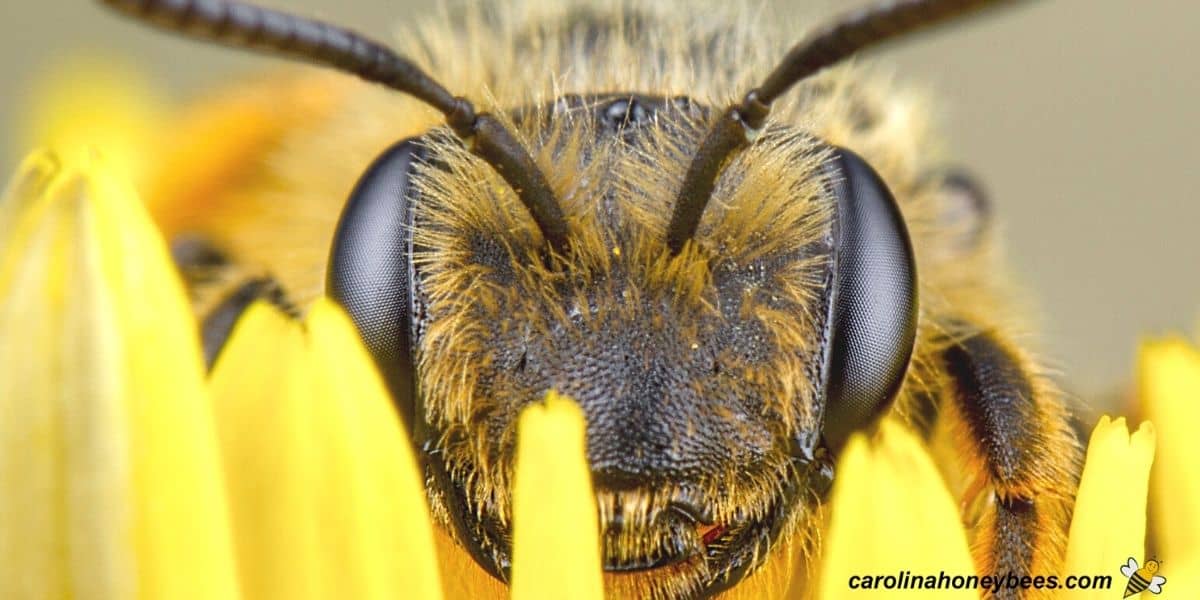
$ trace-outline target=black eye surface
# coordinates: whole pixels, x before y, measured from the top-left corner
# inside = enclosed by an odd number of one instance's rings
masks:
[[[356,185],[344,208],[333,240],[326,281],[327,295],[344,307],[354,322],[388,385],[400,414],[408,426],[412,427],[414,411],[413,359],[411,354],[412,280],[412,220],[415,191],[412,180],[415,165],[422,157],[422,150],[415,140],[405,140],[386,150],[368,169]]]
[[[826,366],[826,397],[823,432],[830,448],[840,448],[850,433],[865,426],[881,415],[891,404],[903,380],[912,351],[916,333],[918,310],[916,268],[907,228],[894,198],[877,173],[861,158],[848,150],[837,148],[831,161],[837,207],[834,250],[835,267],[830,310],[831,338]]]

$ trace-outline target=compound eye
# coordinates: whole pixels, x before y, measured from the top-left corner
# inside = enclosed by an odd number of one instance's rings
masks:
[[[343,210],[333,239],[326,280],[327,295],[343,307],[356,325],[390,390],[400,415],[410,429],[413,423],[415,390],[411,349],[412,327],[412,222],[417,193],[412,179],[415,165],[422,157],[422,148],[411,138],[394,145],[377,158],[356,184]]]
[[[826,367],[826,397],[823,430],[826,442],[832,448],[839,449],[851,433],[873,423],[890,405],[902,384],[912,352],[916,333],[918,304],[915,261],[906,225],[892,194],[876,172],[861,158],[848,150],[836,148],[831,162],[837,209],[834,250],[834,279],[829,323],[832,329]]]

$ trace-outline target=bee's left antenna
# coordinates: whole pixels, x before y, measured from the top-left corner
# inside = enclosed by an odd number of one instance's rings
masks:
[[[455,96],[411,61],[383,45],[353,31],[315,20],[229,0],[99,0],[104,4],[135,19],[196,38],[229,46],[257,50],[333,68],[414,96],[443,113],[449,125],[460,138],[471,143],[473,151],[492,166],[514,190],[531,214],[549,245],[560,254],[567,252],[568,232],[566,221],[547,181],[526,149],[497,119],[485,113],[477,113],[473,104],[464,98]]]

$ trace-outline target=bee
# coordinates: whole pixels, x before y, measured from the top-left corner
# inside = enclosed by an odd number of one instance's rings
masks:
[[[1162,593],[1162,587],[1166,582],[1166,578],[1156,574],[1160,567],[1160,562],[1156,560],[1147,560],[1145,565],[1139,569],[1137,561],[1133,557],[1129,557],[1127,563],[1120,568],[1121,573],[1129,579],[1123,597],[1128,597],[1148,590],[1155,595]]]
[[[509,5],[446,15],[408,31],[403,54],[346,29],[294,15],[225,0],[102,0],[120,12],[182,34],[322,65],[360,78],[306,73],[264,95],[263,128],[304,102],[323,106],[211,170],[226,177],[176,188],[176,195],[203,193],[203,208],[174,230],[176,259],[195,293],[210,365],[246,305],[262,299],[300,312],[311,298],[326,293],[348,310],[386,381],[421,458],[432,512],[442,531],[499,583],[508,579],[515,416],[552,389],[575,398],[587,417],[587,452],[598,502],[606,586],[611,596],[673,599],[715,596],[791,553],[812,565],[836,457],[849,436],[890,415],[908,422],[944,452],[948,480],[962,500],[980,573],[1055,573],[1061,562],[1080,458],[1065,401],[1017,338],[1020,329],[983,188],[942,154],[922,103],[865,67],[840,64],[860,49],[1000,3],[977,0],[895,0],[835,18],[794,44],[747,15],[703,16],[682,3],[642,7]]]

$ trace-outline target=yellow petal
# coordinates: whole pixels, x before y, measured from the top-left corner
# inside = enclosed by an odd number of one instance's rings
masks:
[[[514,485],[512,596],[513,600],[535,600],[553,598],[569,598],[581,600],[600,600],[603,596],[597,507],[591,483],[585,448],[585,418],[579,407],[569,398],[550,392],[543,403],[536,403],[524,409],[519,418],[515,480]]]
[[[47,146],[69,161],[79,160],[92,148],[102,149],[110,165],[121,175],[140,182],[153,165],[145,157],[159,155],[153,151],[167,125],[165,106],[154,87],[138,70],[111,56],[81,56],[66,60],[46,70],[45,75],[26,87],[29,91],[23,99],[25,106],[18,123],[20,149]]]
[[[218,360],[211,382],[235,528],[241,582],[249,599],[359,598],[432,600],[441,598],[430,518],[412,452],[382,382],[347,316],[323,299],[313,307],[303,326],[266,304],[253,305],[243,317]]]
[[[1169,590],[1180,597],[1200,597],[1200,569],[1184,569],[1185,565],[1200,566],[1200,445],[1194,428],[1200,421],[1200,350],[1178,337],[1145,343],[1140,354],[1139,367],[1140,397],[1147,416],[1156,425],[1158,444],[1151,482],[1154,524],[1160,559],[1164,561],[1162,574],[1170,579]]]
[[[863,589],[877,582],[862,580],[864,576],[895,576],[898,580],[904,572],[919,576],[971,575],[974,569],[957,507],[927,452],[913,435],[897,424],[885,420],[876,439],[870,441],[862,434],[856,434],[848,442],[836,468],[836,477],[830,505],[831,519],[820,577],[820,598],[878,597],[878,589]],[[978,593],[967,589],[934,591],[924,589],[902,593],[923,598],[978,598]],[[859,587],[851,590],[852,577]]]
[[[1113,420],[1105,416],[1100,419],[1091,436],[1071,522],[1064,573],[1084,575],[1111,574],[1119,580],[1119,569],[1131,556],[1143,563],[1148,482],[1150,467],[1154,459],[1155,429],[1150,423],[1143,423],[1131,437],[1123,417]],[[1063,598],[1108,598],[1111,592],[1098,590],[1069,590],[1063,593]]]
[[[236,589],[225,504],[194,323],[164,245],[130,187],[95,157],[76,167],[60,168],[55,158],[44,155],[28,161],[0,206],[0,440],[0,597],[149,598],[234,598]]]

